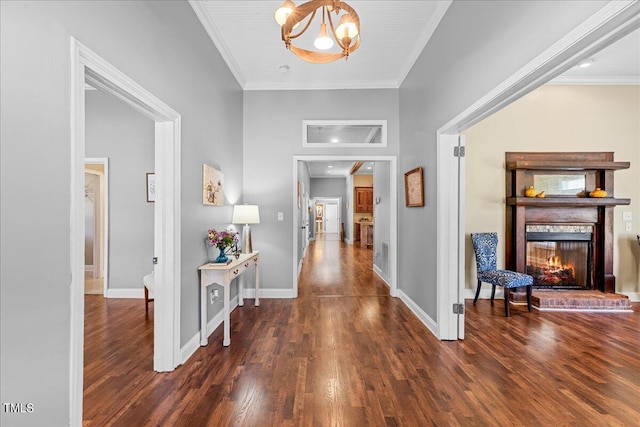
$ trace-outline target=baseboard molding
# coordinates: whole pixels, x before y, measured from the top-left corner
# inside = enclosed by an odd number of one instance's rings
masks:
[[[490,285],[487,289],[482,288],[478,299],[490,299],[491,295],[491,290]],[[475,297],[475,289],[465,289],[464,296],[465,299],[469,299],[473,300]],[[497,287],[495,294],[495,299],[504,299],[504,295],[502,287]]]
[[[143,288],[136,288],[120,289],[108,288],[106,298],[127,298],[144,299],[144,292]]]
[[[294,296],[293,289],[267,289],[259,288],[259,297],[266,299],[290,299],[295,298]],[[243,293],[244,295],[244,299],[251,299],[255,298],[255,288],[245,288]],[[245,300],[245,304],[247,303]]]
[[[184,364],[200,347],[200,331],[197,331],[192,337],[180,350],[180,356],[181,360],[180,364]],[[221,310],[207,323],[206,328],[207,332],[206,334],[207,338],[223,323],[224,315],[223,309]],[[238,307],[238,298],[236,296],[230,300],[230,312],[233,312],[234,309]],[[219,344],[222,345],[221,341]]]
[[[391,286],[390,284],[384,276],[383,278],[382,271],[378,266],[374,264],[373,266],[373,270],[384,283],[390,288],[391,288]]]
[[[427,328],[433,335],[439,339],[439,329],[437,323],[431,318],[410,298],[401,290],[399,288],[398,292],[398,296],[402,302],[406,305]]]
[[[630,301],[633,302],[640,302],[640,292],[619,292],[622,294],[628,296]]]
[[[85,272],[93,271],[93,265],[85,265]]]

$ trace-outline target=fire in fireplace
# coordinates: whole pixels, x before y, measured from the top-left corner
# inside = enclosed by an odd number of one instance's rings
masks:
[[[592,226],[572,226],[556,225],[550,226],[528,225],[526,235],[526,273],[534,277],[534,287],[550,289],[592,289]]]

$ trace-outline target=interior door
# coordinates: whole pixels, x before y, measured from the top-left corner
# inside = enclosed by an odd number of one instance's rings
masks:
[[[339,220],[338,215],[338,204],[334,203],[326,203],[325,206],[325,210],[324,219],[325,217],[324,231],[327,233],[338,233],[338,224]]]

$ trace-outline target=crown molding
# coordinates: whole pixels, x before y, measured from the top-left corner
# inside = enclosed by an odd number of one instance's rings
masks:
[[[241,71],[240,67],[234,59],[229,48],[224,42],[214,22],[207,11],[205,2],[201,0],[188,0],[188,1],[205,30],[216,47],[238,83],[245,90],[246,79]]]
[[[640,76],[559,76],[548,82],[547,84],[554,85],[640,85]]]

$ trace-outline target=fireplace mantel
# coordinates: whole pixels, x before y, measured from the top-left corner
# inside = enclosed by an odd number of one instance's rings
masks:
[[[538,224],[559,225],[563,224],[592,226],[594,230],[592,241],[592,278],[589,282],[593,288],[605,292],[615,292],[615,279],[613,275],[614,209],[616,205],[630,205],[630,198],[614,198],[614,171],[630,168],[630,163],[614,161],[614,154],[610,152],[508,152],[505,156],[506,188],[505,206],[506,210],[506,268],[520,272],[526,272],[526,225]],[[560,195],[548,194],[544,197],[525,197],[525,190],[534,184],[536,177],[541,175],[555,176],[553,175],[568,176],[573,180],[573,174],[584,183],[584,187],[571,195]],[[596,188],[605,189],[609,197],[593,198],[587,195]],[[536,188],[538,192],[545,188]]]

